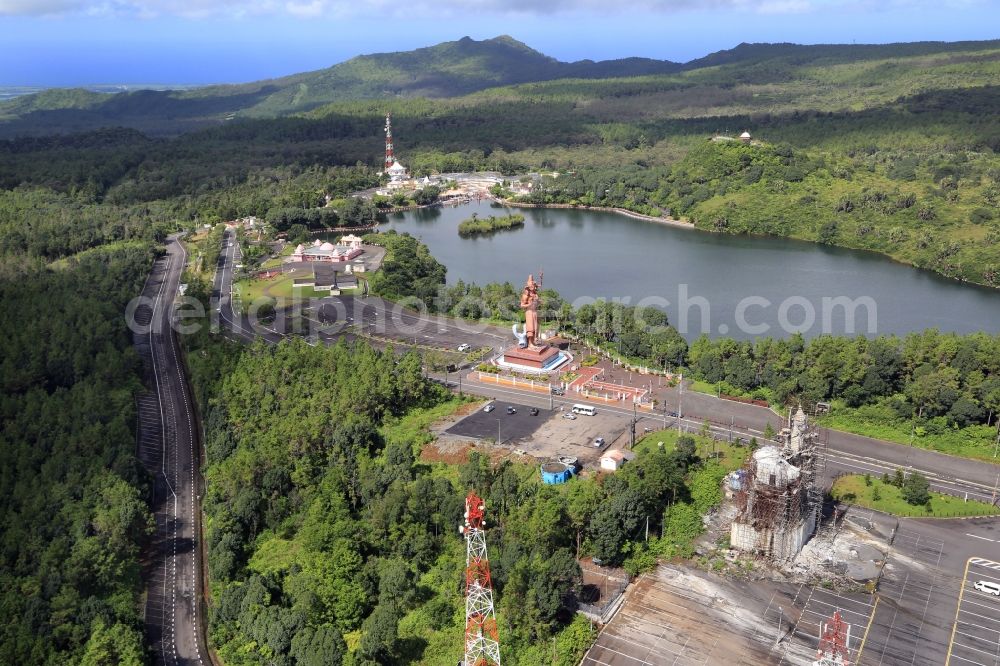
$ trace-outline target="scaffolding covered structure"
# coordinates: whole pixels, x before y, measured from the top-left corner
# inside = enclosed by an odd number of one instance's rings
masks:
[[[768,444],[757,449],[744,466],[735,495],[738,513],[731,526],[730,543],[733,548],[777,560],[789,560],[797,555],[816,530],[822,505],[822,493],[818,491],[815,484],[819,454],[816,434],[800,406],[797,411],[775,440],[781,445]]]

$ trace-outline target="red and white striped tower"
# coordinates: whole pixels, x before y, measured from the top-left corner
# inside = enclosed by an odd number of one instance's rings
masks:
[[[819,647],[817,651],[817,659],[812,666],[850,666],[849,655],[850,631],[850,625],[843,620],[838,609],[829,621],[821,623]]]
[[[485,536],[485,504],[476,494],[471,490],[466,499],[465,521],[459,530],[465,534],[467,549],[466,572],[466,612],[465,645],[463,666],[500,666],[500,653],[493,599],[491,578]]]
[[[385,148],[385,162],[384,167],[387,171],[393,165],[395,160],[394,158],[392,137],[391,120],[391,112],[387,112],[385,128],[386,141]]]

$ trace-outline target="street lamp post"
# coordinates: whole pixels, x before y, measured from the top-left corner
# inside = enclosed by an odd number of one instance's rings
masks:
[[[501,443],[501,419],[499,418],[497,419],[498,423],[498,428],[497,445],[499,446]]]
[[[777,628],[776,637],[774,645],[776,648],[780,641],[781,635],[781,629],[783,614],[783,609],[779,606],[778,608],[779,612],[779,616]]]
[[[680,433],[682,426],[681,421],[683,417],[683,377],[682,373],[679,377],[679,381],[678,385],[679,391],[679,399],[677,417],[677,429]]]

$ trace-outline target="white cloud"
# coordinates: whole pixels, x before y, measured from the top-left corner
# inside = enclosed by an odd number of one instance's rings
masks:
[[[461,16],[489,14],[513,14],[542,15],[568,13],[575,11],[603,13],[608,11],[608,0],[415,0],[400,2],[388,0],[62,0],[0,0],[0,16],[41,16],[64,15],[118,16],[148,18],[159,16],[177,16],[194,18],[217,16],[231,17],[284,14],[307,19],[323,16],[408,16],[431,13],[441,16]],[[857,9],[859,5],[872,4],[869,0],[634,0],[629,5],[629,11],[664,13],[694,10],[721,10],[775,14],[802,13],[818,10],[843,8]],[[886,5],[898,9],[925,6],[932,0],[889,0]],[[964,7],[979,4],[985,0],[944,0],[944,4],[953,4]]]

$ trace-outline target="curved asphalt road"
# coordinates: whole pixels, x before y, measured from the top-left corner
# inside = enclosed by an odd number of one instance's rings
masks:
[[[179,350],[171,324],[179,281],[187,254],[175,235],[167,241],[167,255],[156,260],[143,291],[144,303],[136,309],[135,320],[147,329],[133,333],[136,346],[144,361],[149,392],[139,398],[139,459],[155,479],[153,505],[156,521],[156,533],[145,554],[143,568],[147,596],[144,617],[147,641],[153,651],[156,663],[170,666],[211,664],[204,643],[204,607],[201,602],[200,497],[201,482],[197,452],[196,423]]]

